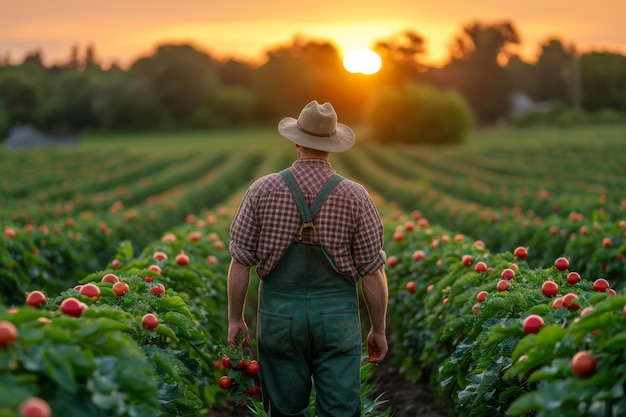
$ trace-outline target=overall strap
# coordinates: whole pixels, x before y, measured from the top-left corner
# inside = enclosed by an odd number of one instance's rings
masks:
[[[312,221],[326,199],[332,191],[344,178],[340,175],[335,173],[322,188],[312,203],[311,207],[307,207],[304,197],[292,173],[288,167],[279,173],[284,179],[292,194],[301,216],[303,223],[299,230],[298,235],[299,240],[301,240],[303,230],[306,228],[314,228]]]

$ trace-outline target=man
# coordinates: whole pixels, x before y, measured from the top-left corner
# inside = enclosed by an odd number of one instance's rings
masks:
[[[361,185],[337,175],[329,161],[330,152],[344,152],[354,145],[354,132],[347,126],[337,122],[337,115],[330,103],[319,104],[314,100],[305,106],[297,119],[286,117],[279,122],[278,129],[281,135],[295,143],[298,159],[287,170],[265,176],[255,181],[246,192],[231,226],[230,252],[232,259],[228,275],[228,341],[234,348],[238,334],[242,333],[244,346],[250,343],[249,329],[243,316],[251,269],[254,265],[260,279],[257,335],[263,402],[268,416],[310,416],[309,400],[313,384],[316,392],[315,413],[320,417],[351,417],[360,415],[360,384],[361,336],[356,285],[359,278],[371,325],[366,341],[369,361],[378,364],[385,357],[388,348],[385,332],[388,295],[384,269],[383,226],[376,208],[366,190]]]

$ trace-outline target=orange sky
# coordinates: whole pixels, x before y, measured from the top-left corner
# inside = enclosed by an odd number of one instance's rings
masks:
[[[386,0],[377,2],[362,0],[320,0],[313,2],[274,0],[108,0],[101,2],[70,0],[6,0],[0,10],[0,57],[10,53],[11,62],[22,61],[25,52],[41,49],[46,63],[67,59],[72,45],[77,44],[82,48],[91,43],[95,45],[97,57],[106,65],[114,60],[123,66],[140,56],[150,54],[155,44],[167,41],[191,42],[216,57],[235,56],[244,59],[262,59],[263,49],[287,43],[297,32],[308,38],[332,41],[343,54],[351,49],[372,46],[374,41],[389,38],[405,29],[412,29],[426,38],[427,58],[431,64],[447,58],[447,48],[453,38],[459,34],[462,26],[475,20],[492,23],[506,19],[513,21],[522,38],[520,53],[528,60],[536,55],[540,42],[551,36],[557,36],[565,42],[574,44],[581,50],[611,50],[626,54],[626,30],[623,23],[626,7],[623,0],[528,0],[516,3],[500,0],[443,0],[433,1],[409,0]]]

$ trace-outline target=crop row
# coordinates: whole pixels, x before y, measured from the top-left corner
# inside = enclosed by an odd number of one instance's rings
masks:
[[[258,164],[259,154],[242,152],[223,159],[220,164],[189,182],[167,184],[146,199],[142,205],[126,206],[122,194],[111,204],[103,204],[97,212],[87,211],[55,218],[44,218],[21,225],[12,222],[4,225],[2,243],[0,247],[0,281],[1,297],[8,305],[21,299],[24,292],[44,286],[54,291],[60,290],[79,277],[97,269],[109,260],[120,243],[129,240],[136,251],[158,238],[169,228],[180,225],[186,214],[200,212],[202,208],[216,206],[232,197],[243,186],[242,182],[259,169],[267,169],[267,165]],[[265,162],[276,163],[271,157]]]
[[[189,223],[167,233],[136,254],[130,242],[120,244],[114,256],[103,267],[56,293],[49,286],[27,292],[27,296],[10,309],[0,306],[0,416],[14,416],[20,405],[30,398],[43,398],[57,415],[88,416],[164,416],[197,415],[219,399],[221,391],[217,384],[217,348],[226,331],[225,298],[225,275],[229,259],[224,240],[228,223],[224,215],[209,214],[205,219],[189,218]]]
[[[394,349],[394,360],[401,363],[406,377],[417,379],[425,372],[438,389],[439,400],[458,416],[553,416],[591,416],[622,415],[626,412],[624,389],[626,385],[626,296],[623,291],[614,291],[614,283],[596,275],[588,276],[578,273],[565,257],[558,257],[544,267],[531,267],[530,262],[536,253],[522,246],[498,253],[488,252],[483,242],[429,224],[425,218],[404,216],[396,219],[391,242],[387,245],[390,294],[389,321]]]
[[[537,254],[530,262],[535,266],[544,265],[559,256],[570,257],[574,267],[585,274],[601,273],[616,281],[618,288],[626,284],[621,279],[626,271],[626,245],[624,241],[624,225],[626,221],[626,200],[623,194],[625,186],[604,190],[607,195],[617,195],[621,197],[611,199],[583,191],[572,195],[567,199],[545,199],[529,193],[524,202],[512,207],[487,205],[482,205],[474,195],[461,192],[472,187],[459,175],[455,177],[460,184],[455,192],[447,191],[436,178],[443,177],[452,182],[454,181],[441,169],[430,170],[430,177],[421,179],[411,175],[413,165],[406,162],[408,150],[403,157],[395,150],[381,150],[377,152],[353,152],[350,156],[346,155],[341,162],[353,176],[368,185],[368,189],[385,200],[394,202],[405,211],[417,210],[434,223],[444,225],[447,229],[480,239],[494,252],[505,251],[513,246],[527,246]],[[536,215],[542,205],[549,207],[557,206],[561,208],[544,217]],[[502,200],[499,196],[492,195],[492,201],[499,205]],[[579,211],[563,211],[564,206],[576,207]],[[506,179],[500,179],[501,187],[508,188]],[[508,191],[512,194],[516,190],[512,188]]]

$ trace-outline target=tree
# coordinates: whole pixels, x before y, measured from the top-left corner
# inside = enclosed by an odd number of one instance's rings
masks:
[[[341,74],[343,70],[341,61],[335,47],[328,42],[307,40],[297,35],[290,44],[277,47],[267,51],[268,58],[265,64],[255,70],[255,93],[259,101],[259,112],[265,120],[275,121],[277,117],[287,114],[291,114],[295,109],[300,109],[308,102],[316,98],[319,102],[330,101],[338,112],[342,114],[349,109],[349,102]]]
[[[551,38],[541,45],[541,53],[536,64],[536,69],[538,84],[538,89],[536,99],[544,101],[559,101],[566,104],[572,104],[571,84],[573,80],[573,65],[575,57],[572,49],[565,46],[559,39]]]
[[[426,51],[424,38],[419,34],[412,30],[408,29],[386,40],[377,41],[373,49],[381,56],[384,63],[380,74],[389,84],[401,85],[407,81],[418,79],[419,73],[426,71],[426,66],[421,62],[421,57]]]
[[[27,72],[17,67],[9,67],[0,72],[0,107],[4,107],[4,118],[10,127],[17,124],[36,123],[38,120],[38,110],[43,98],[43,89],[37,82],[35,77],[31,77]]]
[[[197,110],[213,105],[214,97],[219,85],[216,65],[210,56],[197,50],[189,44],[179,45],[165,44],[158,47],[156,52],[152,56],[141,58],[132,65],[130,71],[130,75],[146,78],[157,102],[175,124],[182,125],[193,122]]]
[[[613,53],[603,52],[593,52],[584,55],[580,58],[582,93],[582,103],[585,110],[593,111],[611,109],[626,113],[626,56]]]
[[[518,32],[511,22],[506,21],[489,25],[478,22],[473,22],[463,27],[463,33],[457,37],[451,51],[452,61],[439,75],[439,81],[446,86],[457,88],[470,104],[478,122],[483,124],[492,123],[508,113],[510,97],[512,93],[512,87],[504,66],[512,54],[509,46],[520,42]]]

